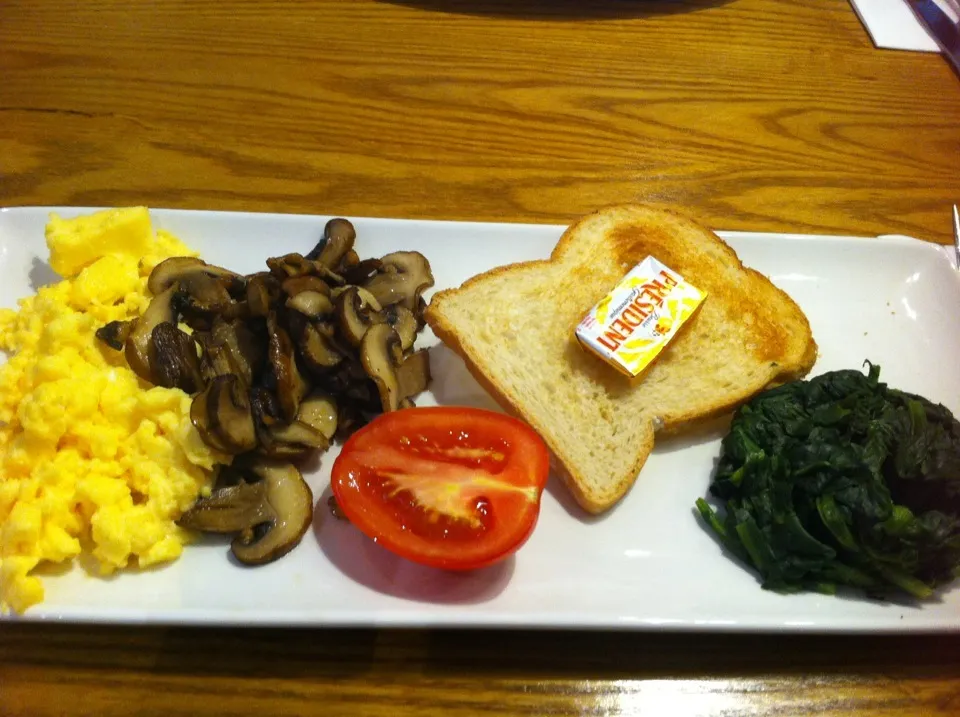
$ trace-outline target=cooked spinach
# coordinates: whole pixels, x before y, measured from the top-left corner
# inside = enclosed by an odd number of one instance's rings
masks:
[[[738,410],[722,443],[721,457],[709,492],[724,502],[724,518],[717,514],[703,498],[696,502],[701,515],[731,552],[760,571],[765,588],[781,591],[816,590],[832,594],[838,585],[854,586],[879,599],[903,590],[916,598],[930,597],[934,588],[960,575],[960,424],[948,410],[919,396],[892,389],[879,381],[879,367],[872,364],[866,374],[852,370],[830,372],[809,380],[790,383],[762,393]]]

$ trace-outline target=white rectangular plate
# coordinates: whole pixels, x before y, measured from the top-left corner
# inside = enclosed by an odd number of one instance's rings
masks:
[[[160,569],[125,573],[108,580],[89,576],[79,568],[45,579],[47,599],[19,619],[135,623],[349,626],[470,626],[804,632],[957,631],[960,627],[960,589],[947,590],[928,604],[880,603],[853,596],[782,595],[762,590],[754,574],[725,556],[695,515],[694,501],[707,492],[720,437],[708,435],[661,443],[623,503],[601,518],[588,518],[576,507],[556,478],[551,479],[536,532],[512,560],[471,574],[450,574],[415,565],[393,556],[329,514],[325,504],[335,449],[324,456],[317,471],[307,476],[318,502],[314,527],[294,552],[270,565],[248,570],[228,562],[226,541],[214,540],[186,549],[181,559]],[[960,281],[945,248],[902,237],[863,238],[723,233],[745,263],[769,276],[804,308],[822,352],[813,373],[860,367],[865,358],[882,365],[882,380],[960,410]],[[457,285],[472,275],[504,263],[547,257],[564,229],[557,226],[354,219],[361,257],[378,256],[396,249],[417,249],[430,258],[438,289]],[[266,257],[312,249],[328,217],[153,210],[154,225],[172,231],[209,261],[245,273],[264,269]],[[17,208],[0,211],[0,305],[9,306],[53,277],[45,261],[44,227],[49,208]],[[494,405],[453,354],[427,331],[421,340],[432,347],[433,391],[417,403]],[[91,210],[57,209],[66,217]]]

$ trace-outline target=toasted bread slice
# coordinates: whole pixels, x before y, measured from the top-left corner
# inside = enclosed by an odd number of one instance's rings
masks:
[[[459,354],[478,381],[509,412],[527,421],[544,439],[555,455],[557,469],[583,509],[598,514],[614,505],[631,488],[653,447],[657,429],[674,431],[729,411],[770,385],[803,377],[815,362],[817,349],[806,317],[790,297],[758,272],[744,267],[733,250],[715,234],[691,220],[673,213],[639,205],[609,207],[582,219],[565,232],[548,260],[502,266],[470,279],[459,288],[437,292],[426,311],[426,319],[438,337]],[[636,379],[628,378],[579,346],[573,333],[580,320],[632,267],[651,254],[708,295],[707,300],[650,367]]]

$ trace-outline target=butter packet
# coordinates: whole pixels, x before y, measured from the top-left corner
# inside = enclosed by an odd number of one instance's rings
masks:
[[[653,257],[649,256],[636,266],[597,304],[593,307],[576,328],[575,335],[581,346],[629,377],[635,377],[651,364],[686,321],[690,319],[706,298],[707,294],[688,283],[679,275]]]

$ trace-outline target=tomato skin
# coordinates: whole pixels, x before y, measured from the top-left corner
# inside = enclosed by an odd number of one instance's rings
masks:
[[[352,524],[380,545],[413,562],[449,570],[470,570],[491,565],[511,555],[524,544],[536,527],[542,494],[549,472],[549,452],[543,440],[525,423],[507,415],[477,408],[448,406],[405,409],[380,415],[348,439],[332,467],[331,486],[339,507]]]

